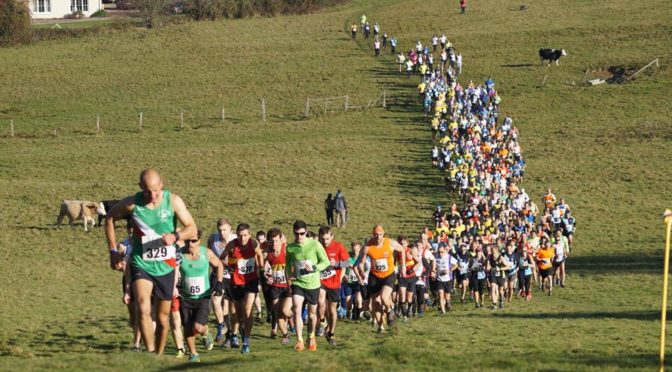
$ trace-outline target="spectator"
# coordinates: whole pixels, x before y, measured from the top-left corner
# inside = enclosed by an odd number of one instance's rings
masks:
[[[348,214],[348,209],[346,201],[340,189],[336,192],[335,201],[335,205],[337,217],[337,222],[336,220],[337,227],[346,227],[348,219],[347,212]]]
[[[327,223],[328,226],[333,226],[334,224],[334,218],[335,200],[336,199],[332,198],[332,193],[328,193],[327,197],[325,200],[325,205],[324,203],[325,208]]]

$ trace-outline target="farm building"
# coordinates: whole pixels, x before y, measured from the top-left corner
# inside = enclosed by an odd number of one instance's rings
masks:
[[[103,8],[102,1],[100,0],[25,0],[31,12],[31,19],[48,19],[63,18],[77,11],[81,12],[83,17],[89,17],[90,15]]]

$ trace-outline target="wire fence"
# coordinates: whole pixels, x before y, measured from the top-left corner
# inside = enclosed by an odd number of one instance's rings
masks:
[[[62,135],[92,135],[108,133],[122,133],[152,131],[159,132],[207,128],[215,128],[228,124],[302,121],[311,118],[333,114],[340,114],[356,110],[365,110],[378,107],[387,108],[389,97],[384,90],[379,95],[374,98],[348,95],[333,97],[306,97],[304,108],[291,112],[282,109],[278,102],[277,113],[272,101],[262,98],[258,102],[257,110],[242,110],[238,107],[230,108],[224,105],[207,109],[166,108],[162,109],[147,109],[94,113],[55,112],[51,114],[29,114],[12,116],[5,114],[0,117],[0,138],[37,138]]]

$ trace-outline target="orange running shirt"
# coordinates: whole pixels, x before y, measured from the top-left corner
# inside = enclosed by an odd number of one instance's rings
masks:
[[[393,251],[390,244],[390,240],[385,236],[382,247],[378,247],[374,242],[369,242],[367,255],[371,260],[371,274],[379,278],[385,278],[394,273],[394,264]]]

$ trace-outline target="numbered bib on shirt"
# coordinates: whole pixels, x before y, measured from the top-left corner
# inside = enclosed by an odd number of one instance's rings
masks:
[[[336,273],[335,269],[329,268],[324,270],[320,273],[321,280],[325,280],[335,275]]]
[[[205,293],[205,277],[186,277],[185,280],[186,288],[189,294],[193,296],[201,295],[201,294]]]
[[[374,262],[373,269],[378,272],[384,272],[388,271],[388,260],[385,258],[381,259],[376,259]]]
[[[285,271],[283,270],[279,271],[275,271],[273,274],[273,283],[276,284],[283,284],[287,282],[286,280]]]
[[[244,275],[249,274],[254,272],[255,268],[255,259],[253,258],[245,259],[240,257],[237,261],[237,267],[239,274]]]
[[[486,278],[486,276],[485,272],[479,271],[477,274],[477,278],[478,280],[482,280]]]
[[[438,276],[438,280],[442,282],[447,282],[451,280],[449,271],[448,273],[442,274]]]
[[[153,237],[141,236],[142,250],[142,259],[146,261],[164,261],[170,259],[174,259],[176,256],[176,250],[174,245],[165,246],[162,241],[161,237]]]

